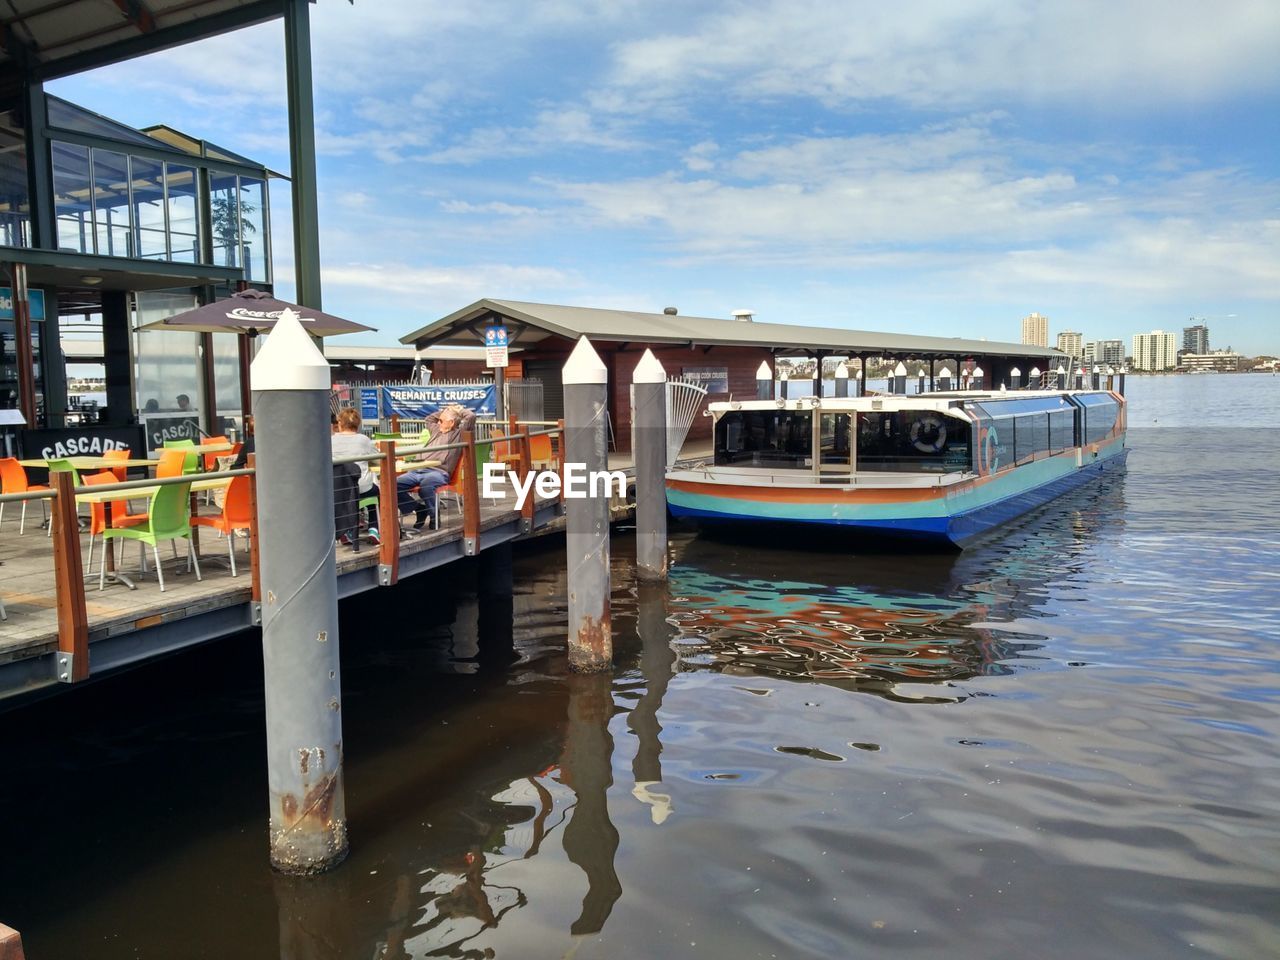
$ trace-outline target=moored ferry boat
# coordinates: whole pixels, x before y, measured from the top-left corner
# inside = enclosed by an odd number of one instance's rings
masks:
[[[667,472],[667,500],[673,516],[742,527],[767,522],[830,526],[853,534],[935,542],[960,547],[1125,461],[1125,398],[1111,391],[1020,391],[935,393],[844,398],[733,401],[710,404],[715,440],[713,463]]]

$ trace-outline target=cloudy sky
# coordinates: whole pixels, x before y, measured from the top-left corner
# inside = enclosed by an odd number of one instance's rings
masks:
[[[386,342],[484,296],[726,317],[736,308],[753,308],[761,320],[1018,340],[1021,316],[1035,310],[1091,339],[1182,328],[1191,316],[1207,318],[1213,345],[1280,354],[1280,2],[920,0],[916,2],[581,0],[464,3],[415,0],[322,0],[312,7],[324,306],[380,328],[368,342]],[[51,84],[50,91],[135,126],[165,123],[288,171],[282,23],[276,22]],[[281,184],[272,193],[279,291],[293,294],[288,195]]]

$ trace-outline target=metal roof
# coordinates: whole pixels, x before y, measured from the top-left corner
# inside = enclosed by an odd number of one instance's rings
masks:
[[[895,355],[952,357],[1008,356],[1058,359],[1067,356],[1053,348],[994,341],[936,337],[777,323],[768,323],[491,299],[484,298],[401,338],[401,342],[422,347],[434,345],[474,345],[480,342],[481,325],[496,317],[515,324],[515,338],[524,349],[551,335],[575,340],[582,334],[593,340],[638,343],[665,343],[697,345],[760,346],[782,352],[806,353],[816,351],[841,355]]]
[[[0,91],[18,90],[25,75],[43,80],[68,75],[283,16],[285,0],[8,0],[0,10]]]

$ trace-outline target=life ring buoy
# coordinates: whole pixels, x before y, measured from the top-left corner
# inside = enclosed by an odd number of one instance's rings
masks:
[[[993,474],[999,469],[998,442],[998,436],[995,428],[991,427],[986,431],[983,442],[982,458],[986,474]]]
[[[910,442],[919,451],[923,453],[939,453],[945,447],[947,439],[947,431],[946,426],[942,418],[934,414],[928,414],[914,421],[911,426],[909,433]],[[927,432],[933,436],[932,440],[925,439]]]

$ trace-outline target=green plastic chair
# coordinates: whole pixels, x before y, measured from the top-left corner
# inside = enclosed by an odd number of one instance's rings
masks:
[[[105,588],[105,566],[107,541],[117,538],[138,541],[152,546],[161,593],[165,590],[163,574],[157,545],[158,541],[186,539],[188,543],[188,572],[194,567],[197,580],[202,578],[191,537],[190,514],[190,483],[177,483],[160,486],[151,496],[147,522],[131,527],[119,528],[109,527],[103,531],[104,543],[103,557],[100,567],[100,590]]]
[[[201,472],[200,453],[194,452],[187,455],[184,461],[183,473],[188,474]],[[164,449],[178,449],[193,448],[197,445],[190,439],[164,441]]]

